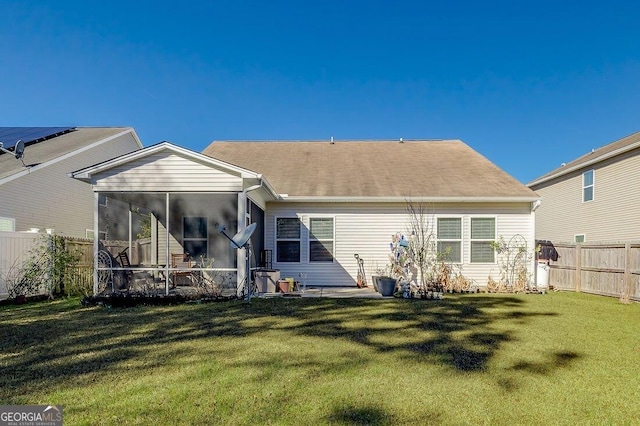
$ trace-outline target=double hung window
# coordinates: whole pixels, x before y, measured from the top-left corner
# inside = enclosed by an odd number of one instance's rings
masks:
[[[277,262],[300,262],[301,246],[301,221],[297,218],[276,218],[276,258]]]
[[[331,217],[324,217],[322,218],[310,218],[309,251],[309,262],[333,262],[334,250],[334,219]]]
[[[462,259],[462,218],[437,218],[437,249],[439,257],[445,261],[455,263],[461,263]]]
[[[4,217],[0,217],[0,231],[15,231],[15,219],[11,218]]]
[[[208,256],[208,234],[207,217],[185,216],[183,218],[183,241],[184,253],[189,255],[192,260],[200,257],[207,258]]]
[[[583,202],[593,201],[594,197],[594,170],[590,170],[583,173],[583,188],[582,192],[583,196]]]
[[[475,218],[471,218],[471,263],[495,263],[495,251],[492,247],[492,243],[495,239],[495,218],[484,218],[479,217]]]

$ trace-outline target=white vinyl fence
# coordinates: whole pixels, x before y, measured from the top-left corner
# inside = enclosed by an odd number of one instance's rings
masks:
[[[24,263],[29,260],[32,250],[41,243],[42,234],[35,233],[15,232],[8,232],[2,231],[0,234],[0,300],[8,297],[7,285],[7,281],[19,271]]]

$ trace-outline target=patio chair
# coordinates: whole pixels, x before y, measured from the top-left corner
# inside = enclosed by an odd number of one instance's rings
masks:
[[[125,288],[130,288],[133,280],[133,272],[130,268],[132,267],[127,252],[128,246],[121,251],[117,254],[116,259],[119,264],[121,268],[128,268],[125,270],[118,271],[122,281],[121,286],[124,285]]]
[[[171,273],[171,279],[173,287],[180,285],[186,285],[191,286],[194,282],[193,271],[189,270],[172,270]],[[171,268],[191,268],[195,265],[193,263],[186,254],[177,254],[171,253]]]

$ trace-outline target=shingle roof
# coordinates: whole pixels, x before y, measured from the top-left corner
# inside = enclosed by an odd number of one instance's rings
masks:
[[[464,143],[458,140],[430,141],[341,141],[331,142],[287,141],[214,141],[202,153],[227,162],[263,174],[278,193],[287,194],[291,197],[449,197],[520,198],[536,199],[538,195]]]
[[[25,150],[24,160],[26,165],[35,165],[42,164],[107,138],[132,129],[127,127],[78,127],[76,130],[44,141],[31,144],[28,145]],[[24,170],[22,162],[15,159],[13,155],[7,153],[0,155],[0,180],[7,177]]]
[[[576,170],[593,164],[623,153],[636,148],[640,147],[640,131],[593,150],[570,162],[565,164],[538,178],[528,183],[528,186],[536,185],[551,179],[556,178]]]

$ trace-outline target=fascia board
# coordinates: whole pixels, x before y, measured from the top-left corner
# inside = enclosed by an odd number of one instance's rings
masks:
[[[562,176],[583,168],[585,168],[598,163],[633,150],[640,147],[640,142],[636,142],[625,147],[615,150],[574,166],[563,168],[558,172],[544,178],[537,179],[527,184],[528,187],[534,186]]]
[[[538,196],[524,197],[408,197],[323,197],[301,196],[296,196],[280,195],[280,201],[287,202],[293,202],[312,203],[323,202],[344,203],[351,202],[355,203],[370,202],[405,202],[409,201],[418,202],[449,203],[483,203],[490,202],[494,203],[501,202],[532,202],[542,199]]]
[[[168,150],[187,157],[195,161],[207,163],[212,166],[229,172],[243,178],[258,178],[259,174],[230,164],[202,154],[180,147],[169,142],[164,142],[132,152],[104,162],[70,173],[69,176],[80,180],[90,181],[92,175],[96,174],[127,163],[161,151]]]

